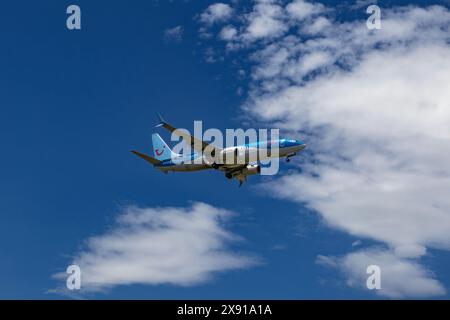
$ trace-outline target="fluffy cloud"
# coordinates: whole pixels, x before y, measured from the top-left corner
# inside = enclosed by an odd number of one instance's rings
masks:
[[[367,290],[366,283],[368,275],[366,272],[368,266],[373,265],[379,266],[381,271],[381,290],[373,290],[377,294],[393,298],[400,298],[407,296],[417,298],[442,295],[447,292],[440,283],[434,279],[433,273],[414,261],[403,259],[398,257],[390,251],[376,248],[376,249],[363,250],[348,254],[342,257],[336,257],[318,256],[316,262],[327,267],[337,268],[342,273],[346,280],[346,285]]]
[[[284,176],[276,187],[280,196],[301,201],[308,200],[309,206],[321,212],[329,223],[358,236],[364,236],[386,242],[393,246],[418,244],[450,249],[450,198],[446,196],[450,180],[450,126],[449,91],[445,89],[450,80],[450,49],[438,46],[428,46],[411,50],[387,51],[371,53],[351,72],[337,72],[330,76],[317,78],[301,87],[290,87],[271,97],[258,101],[258,110],[253,110],[266,119],[286,116],[285,125],[294,130],[306,129],[319,135],[310,138],[310,148],[317,153],[316,158],[320,163],[305,164],[303,174]]]
[[[251,41],[263,38],[272,37],[279,35],[286,30],[286,26],[282,20],[281,20],[284,14],[284,10],[281,6],[270,1],[257,1],[252,12],[246,16],[248,24],[243,35],[243,39]]]
[[[385,294],[393,297],[443,294],[443,289],[419,263],[427,247],[450,250],[450,199],[447,194],[450,183],[450,67],[450,12],[440,5],[423,8],[413,6],[382,9],[382,30],[367,30],[365,20],[337,21],[329,14],[333,9],[303,1],[295,1],[273,11],[279,24],[277,33],[261,33],[264,42],[250,44],[246,36],[252,20],[246,20],[237,30],[243,30],[230,41],[236,49],[244,46],[253,50],[249,58],[253,62],[251,92],[244,109],[256,118],[306,136],[310,152],[300,170],[270,182],[267,188],[279,197],[297,201],[320,213],[328,225],[356,236],[369,238],[388,245],[390,251],[383,253],[367,250],[365,257],[379,258],[386,265],[392,263],[406,269],[415,286],[390,285]],[[349,267],[342,261],[360,256],[349,253],[337,266],[346,270],[349,278],[359,279],[355,268]],[[251,11],[259,12],[258,2]]]
[[[114,226],[104,234],[92,237],[87,240],[86,248],[78,253],[73,260],[73,264],[80,266],[82,274],[82,290],[93,291],[110,288],[117,285],[138,284],[150,284],[194,285],[210,279],[215,273],[253,266],[258,261],[252,256],[235,253],[229,248],[230,244],[241,239],[224,228],[223,223],[232,213],[226,210],[218,208],[202,203],[194,203],[190,208],[149,208],[127,207],[118,217]]]
[[[233,11],[231,7],[227,4],[221,3],[217,3],[210,5],[200,16],[200,21],[209,25],[211,25],[217,22],[220,22],[225,21],[231,17]]]
[[[302,20],[309,17],[313,15],[316,15],[323,12],[325,10],[325,6],[319,3],[315,3],[307,2],[303,0],[295,0],[287,5],[286,9],[291,18]]]
[[[219,35],[219,37],[223,40],[229,41],[235,39],[233,38],[237,35],[237,31],[234,27],[230,26],[225,26],[221,31]]]

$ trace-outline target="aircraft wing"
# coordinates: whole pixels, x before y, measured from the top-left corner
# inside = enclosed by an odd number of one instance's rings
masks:
[[[161,116],[159,113],[158,115],[160,122],[157,126],[158,127],[162,126],[163,127],[172,133],[173,133],[182,138],[183,138],[186,143],[189,143],[192,149],[199,152],[203,152],[207,147],[209,151],[215,150],[215,154],[218,154],[222,149],[192,136],[183,130],[176,128],[170,124],[165,121]]]
[[[154,158],[139,152],[133,150],[132,153],[140,157],[153,165],[158,165],[162,164],[162,161],[158,160]]]
[[[247,167],[248,164],[224,164],[220,166],[219,170],[231,173],[234,173],[243,169],[246,167]]]

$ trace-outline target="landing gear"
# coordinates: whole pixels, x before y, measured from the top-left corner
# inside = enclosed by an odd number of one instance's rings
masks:
[[[243,183],[247,181],[247,175],[240,173],[242,174],[237,174],[236,177],[238,179],[239,183],[239,187],[241,187]]]
[[[246,176],[238,175],[236,177],[239,181],[239,187],[243,186],[242,185],[246,180]],[[230,179],[234,179],[232,178],[234,177],[232,173],[228,172],[225,173],[226,178]]]
[[[288,154],[286,157],[286,162],[290,162],[290,157],[292,157],[296,155],[296,153],[290,153],[292,154]]]

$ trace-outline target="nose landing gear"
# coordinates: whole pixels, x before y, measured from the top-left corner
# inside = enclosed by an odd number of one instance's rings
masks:
[[[292,154],[288,154],[286,157],[286,162],[290,163],[288,162],[290,162],[290,158],[296,155],[296,153],[290,153]]]

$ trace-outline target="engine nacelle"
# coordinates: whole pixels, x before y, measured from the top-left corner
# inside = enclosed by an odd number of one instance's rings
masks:
[[[242,146],[237,146],[239,147],[231,147],[223,149],[219,156],[222,162],[222,163],[229,164],[242,164],[246,163],[246,147]]]
[[[242,174],[245,175],[250,175],[259,174],[261,171],[261,167],[258,165],[248,165],[242,170]]]

